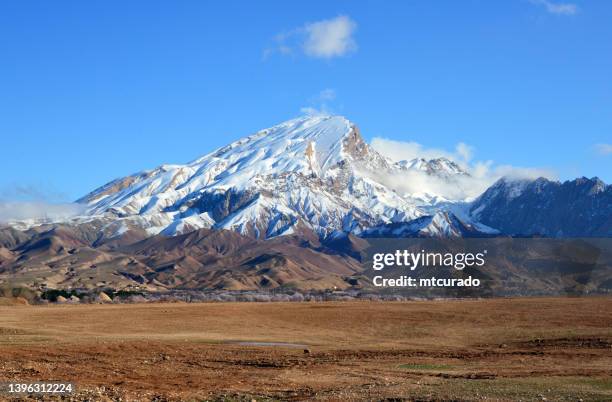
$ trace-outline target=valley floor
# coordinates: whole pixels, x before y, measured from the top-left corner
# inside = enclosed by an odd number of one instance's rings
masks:
[[[76,383],[76,400],[292,400],[469,400],[496,400],[603,401],[612,399],[612,297],[593,298],[549,298],[392,302],[258,303],[9,306],[0,307],[0,382],[69,381]],[[0,399],[11,400],[5,393]]]

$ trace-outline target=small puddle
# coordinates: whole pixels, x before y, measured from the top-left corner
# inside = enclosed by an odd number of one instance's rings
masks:
[[[275,347],[298,348],[307,348],[309,345],[302,344],[282,342],[268,342],[246,341],[235,341],[230,343],[243,346],[254,346]]]

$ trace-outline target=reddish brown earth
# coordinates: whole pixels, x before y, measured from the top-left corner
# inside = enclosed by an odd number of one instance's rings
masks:
[[[612,297],[603,298],[548,298],[405,302],[154,304],[122,305],[29,306],[0,306],[0,381],[73,381],[76,385],[75,400],[343,400],[546,400],[552,401],[612,400]],[[278,342],[304,345],[260,346],[238,342]]]
[[[399,240],[401,244],[389,239],[342,237],[321,241],[315,232],[304,229],[295,234],[263,240],[241,235],[233,231],[202,229],[172,237],[158,235],[150,237],[143,231],[131,230],[118,237],[100,237],[100,222],[74,226],[40,226],[22,232],[12,228],[0,228],[0,297],[4,295],[3,288],[32,290],[39,296],[46,290],[74,291],[88,299],[102,291],[110,295],[114,292],[133,293],[164,293],[189,290],[198,293],[203,289],[222,291],[297,291],[308,294],[337,290],[368,293],[382,291],[368,278],[381,273],[373,270],[367,259],[372,250],[398,250],[407,247],[415,251],[426,249],[465,251],[466,245],[461,241],[437,239],[434,246],[428,239]],[[497,238],[493,239],[469,240],[476,249],[489,249],[498,258],[489,258],[485,269],[470,268],[462,273],[482,279],[482,286],[475,288],[440,289],[425,287],[419,290],[418,296],[456,296],[607,295],[612,291],[612,244],[606,239],[595,239],[590,243],[582,240]],[[433,274],[429,268],[410,271],[414,278],[428,278]],[[453,277],[461,274],[456,270],[437,270],[436,276]],[[403,290],[404,295],[415,296],[414,290]]]

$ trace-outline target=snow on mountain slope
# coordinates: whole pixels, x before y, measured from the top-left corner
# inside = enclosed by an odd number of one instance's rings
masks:
[[[396,162],[395,165],[402,171],[413,170],[420,171],[428,174],[446,178],[458,175],[468,176],[470,175],[456,163],[446,158],[439,158],[428,160],[421,158],[416,158],[412,160],[404,160]]]
[[[596,177],[590,179],[583,177],[574,180],[562,182],[540,178],[533,180],[511,180],[503,177],[491,186],[470,205],[470,213],[473,219],[498,229],[504,233],[518,235],[557,237],[612,237],[612,186],[606,184]]]
[[[458,216],[450,210],[444,210],[440,209],[431,215],[425,215],[408,222],[397,222],[373,227],[365,230],[362,234],[365,237],[436,237],[440,238],[461,237],[475,237],[492,236],[500,233],[496,230],[472,221],[465,215]]]
[[[467,198],[465,189],[473,178],[455,162],[445,158],[392,161],[366,144],[355,125],[342,116],[316,115],[293,119],[243,138],[185,165],[167,165],[114,180],[78,200],[84,212],[75,218],[43,218],[9,222],[12,227],[23,229],[48,223],[84,224],[102,240],[130,232],[175,235],[203,228],[227,229],[259,238],[270,238],[294,233],[301,234],[312,231],[324,238],[349,233],[366,236],[429,236],[438,237],[483,236],[504,234],[560,236],[610,236],[612,224],[610,218],[612,188],[599,180],[583,178],[564,183],[554,182],[541,178],[535,180],[502,178],[477,198]]]
[[[119,220],[123,225],[145,228],[151,233],[177,234],[200,228],[223,228],[265,238],[292,233],[302,227],[311,229],[323,236],[337,230],[358,234],[366,228],[396,222],[407,222],[425,215],[422,199],[399,194],[382,184],[377,178],[386,173],[392,174],[408,169],[421,169],[424,162],[429,174],[466,174],[451,161],[441,159],[429,161],[420,160],[398,165],[376,152],[364,142],[356,126],[342,116],[317,115],[297,118],[248,136],[185,165],[165,165],[108,183],[79,200],[87,206],[87,216],[110,218],[115,226]]]

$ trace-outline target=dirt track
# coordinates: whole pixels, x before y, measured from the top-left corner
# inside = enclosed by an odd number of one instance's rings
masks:
[[[210,399],[348,400],[399,398],[427,400],[544,400],[612,400],[612,298],[586,298],[582,299],[521,299],[462,301],[404,302],[169,304],[0,307],[0,381],[74,381],[77,386],[77,399],[179,400]],[[283,342],[297,345],[260,346],[238,342]]]

